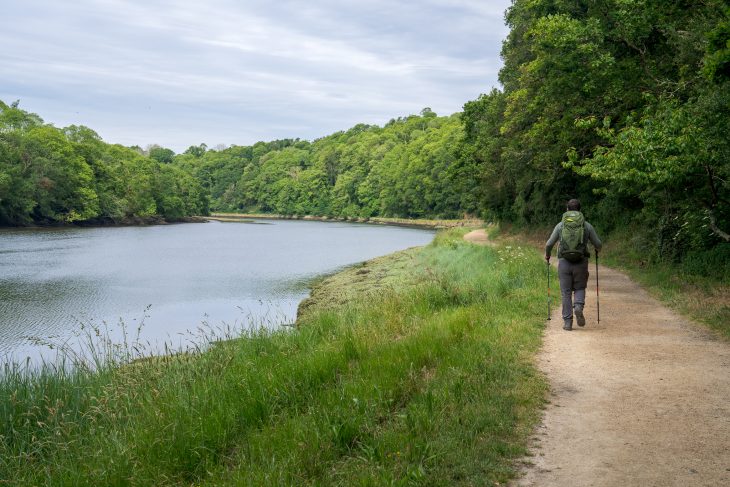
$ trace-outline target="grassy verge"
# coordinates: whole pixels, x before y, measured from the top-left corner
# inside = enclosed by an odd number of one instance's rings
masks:
[[[599,257],[602,263],[623,270],[662,301],[681,313],[714,329],[727,339],[730,339],[730,253],[719,248],[715,251],[686,256],[683,262],[674,264],[663,262],[650,262],[646,255],[640,251],[641,243],[636,241],[637,236],[628,233],[612,235],[608,245]]]
[[[642,233],[628,230],[603,237],[604,248],[600,256],[600,263],[623,271],[665,304],[686,316],[713,329],[726,339],[730,339],[730,257],[729,246],[719,248],[714,251],[687,255],[682,263],[652,262],[642,249],[650,246],[642,244]],[[553,228],[533,229],[527,230],[504,226],[495,228],[492,236],[503,241],[527,243],[538,249],[542,249]]]
[[[433,244],[418,252],[398,254],[405,260],[385,286],[369,288],[336,303],[326,299],[311,305],[294,331],[252,333],[241,339],[221,342],[202,353],[137,362],[133,366],[110,363],[94,373],[80,369],[72,373],[48,370],[32,374],[7,367],[0,383],[0,484],[14,485],[499,485],[513,476],[512,459],[525,453],[524,442],[539,414],[546,386],[532,362],[543,329],[543,268],[537,252],[518,253],[467,244],[461,240],[462,231],[438,235]],[[372,264],[367,275],[376,283],[378,273],[395,267],[388,259]],[[330,291],[341,288],[339,283],[329,284]]]

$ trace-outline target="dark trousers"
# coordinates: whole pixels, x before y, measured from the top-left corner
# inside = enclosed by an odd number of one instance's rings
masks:
[[[582,310],[585,303],[585,297],[587,284],[589,275],[588,266],[588,259],[584,258],[581,262],[574,263],[561,258],[558,262],[558,272],[562,301],[562,316],[564,320],[572,322],[574,306]]]

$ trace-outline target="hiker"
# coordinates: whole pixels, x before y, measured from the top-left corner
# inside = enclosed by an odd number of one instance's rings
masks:
[[[577,325],[581,327],[585,326],[585,318],[583,312],[586,290],[589,274],[588,266],[590,254],[588,250],[588,241],[592,242],[597,255],[601,248],[602,244],[592,225],[585,220],[580,210],[580,200],[572,199],[567,202],[567,210],[563,215],[562,220],[555,227],[545,246],[545,258],[549,266],[553,246],[560,240],[557,252],[558,260],[558,273],[562,299],[562,315],[564,322],[563,330],[572,331],[573,315],[576,317]]]

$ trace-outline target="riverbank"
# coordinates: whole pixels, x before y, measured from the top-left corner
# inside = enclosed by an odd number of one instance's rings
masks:
[[[307,314],[324,309],[336,309],[371,297],[377,300],[378,294],[397,289],[403,291],[413,286],[417,281],[412,273],[412,264],[422,250],[421,248],[412,248],[363,262],[349,267],[334,274],[322,277],[311,284],[310,295],[299,304],[297,314],[297,323],[304,321]]]
[[[148,217],[128,217],[117,219],[107,217],[73,222],[69,223],[63,222],[51,222],[43,223],[35,222],[31,224],[20,226],[0,226],[0,229],[5,228],[15,229],[20,228],[66,228],[81,227],[85,228],[110,227],[144,226],[161,225],[165,225],[187,223],[204,223],[208,221],[206,216],[192,216],[182,217],[175,219],[166,219],[160,216],[150,216]]]
[[[229,222],[241,222],[250,223],[250,220],[264,219],[275,220],[333,221],[382,225],[388,225],[419,228],[440,229],[467,227],[478,227],[484,224],[483,220],[473,218],[448,220],[446,219],[415,219],[393,218],[373,217],[369,218],[355,217],[336,217],[305,215],[288,215],[268,214],[246,213],[213,213],[205,219]]]
[[[463,229],[439,234],[431,245],[350,269],[357,277],[372,279],[363,289],[338,302],[320,300],[301,315],[297,330],[251,332],[242,339],[222,342],[204,352],[139,363],[134,367],[102,362],[96,371],[47,371],[33,375],[9,372],[0,384],[2,441],[0,479],[12,484],[42,484],[107,485],[123,482],[144,485],[388,485],[392,484],[497,485],[514,476],[513,460],[520,456],[543,401],[545,383],[532,364],[544,323],[543,268],[538,253],[511,249],[481,247],[462,241]],[[340,290],[345,283],[333,282],[328,288]]]

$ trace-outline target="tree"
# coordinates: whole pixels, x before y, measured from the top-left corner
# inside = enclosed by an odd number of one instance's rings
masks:
[[[465,140],[461,147],[460,166],[480,169],[484,184],[484,203],[492,215],[515,222],[543,222],[570,197],[581,196],[605,225],[625,225],[635,218],[644,223],[645,232],[661,234],[660,239],[647,236],[646,240],[660,242],[656,250],[667,258],[679,258],[690,249],[708,248],[727,238],[727,134],[728,106],[725,73],[728,48],[728,10],[725,2],[709,0],[701,3],[678,0],[613,1],[515,0],[505,15],[511,30],[501,52],[505,63],[499,77],[505,87],[464,105]]]
[[[722,90],[708,90],[684,104],[675,99],[663,99],[647,109],[639,120],[620,130],[604,127],[599,129],[611,145],[598,148],[593,157],[582,161],[582,165],[568,164],[580,173],[609,184],[612,192],[639,194],[646,210],[660,219],[659,228],[671,226],[675,244],[669,252],[673,255],[689,248],[702,248],[708,246],[706,228],[725,242],[730,241],[730,143],[727,136],[730,131],[730,91],[726,85]]]
[[[93,186],[93,171],[83,157],[76,152],[74,146],[59,130],[49,126],[41,126],[30,129],[22,140],[21,147],[22,157],[30,161],[28,175],[34,187],[34,199],[36,204],[33,210],[33,216],[35,220],[59,221],[70,222],[89,219],[99,214],[98,197]]]
[[[172,163],[174,158],[175,154],[171,149],[165,148],[158,146],[153,146],[148,150],[149,157],[161,163],[166,164]]]
[[[730,7],[726,7],[716,25],[711,29],[707,35],[708,42],[705,57],[703,63],[703,72],[708,79],[713,83],[722,84],[730,79]]]
[[[191,146],[183,153],[192,155],[195,157],[201,157],[207,150],[207,145],[203,143],[202,143],[197,146]]]

